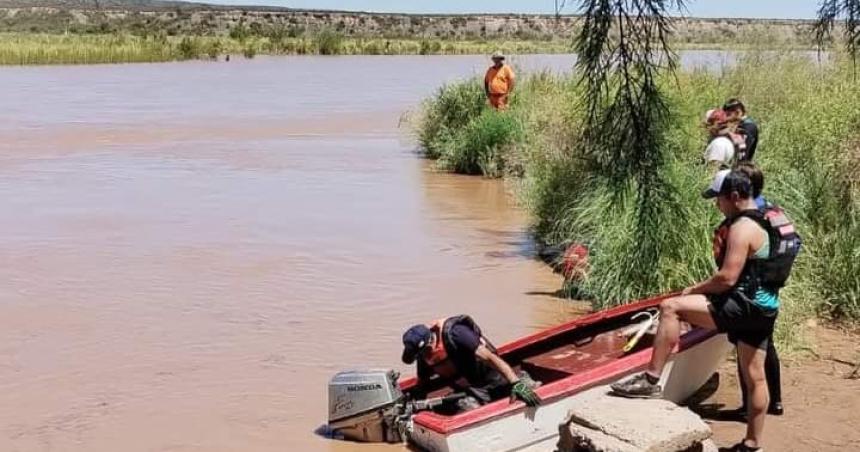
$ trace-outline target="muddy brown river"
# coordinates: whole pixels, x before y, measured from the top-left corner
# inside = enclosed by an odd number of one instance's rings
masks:
[[[136,65],[0,68],[0,280],[0,451],[253,451],[381,449],[320,439],[312,431],[326,421],[326,381],[338,370],[361,367],[391,367],[408,372],[399,362],[401,333],[409,325],[453,314],[470,313],[497,344],[582,313],[582,307],[547,295],[560,287],[560,279],[532,257],[526,218],[502,182],[437,173],[417,155],[409,133],[398,127],[401,116],[444,82],[483,72],[485,58],[473,57],[288,57],[218,63],[198,62]],[[569,68],[573,61],[570,56],[532,56],[513,59],[524,70]],[[716,65],[729,57],[707,52],[694,60]]]

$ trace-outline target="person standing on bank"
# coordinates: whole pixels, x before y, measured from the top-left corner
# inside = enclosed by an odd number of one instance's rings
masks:
[[[412,326],[404,333],[402,361],[407,365],[417,361],[417,374],[419,381],[428,381],[436,374],[452,386],[467,393],[473,400],[460,408],[469,409],[509,396],[512,402],[518,399],[530,406],[537,406],[542,402],[532,387],[537,385],[526,375],[517,375],[511,367],[499,356],[495,348],[483,335],[479,326],[466,314],[438,320],[428,325],[421,324]]]
[[[484,82],[485,93],[491,106],[497,110],[502,111],[508,109],[508,99],[514,88],[515,84],[515,76],[513,71],[509,65],[505,64],[505,57],[502,53],[497,51],[492,56],[493,65],[487,71],[485,75]]]
[[[759,128],[756,122],[747,116],[746,107],[738,98],[731,98],[724,104],[723,109],[726,113],[729,121],[737,123],[737,127],[742,131],[745,138],[746,150],[738,154],[738,161],[749,161],[753,160],[758,144]]]
[[[729,340],[736,345],[741,364],[744,383],[749,391],[747,431],[744,439],[731,449],[738,452],[760,452],[769,394],[764,367],[766,352],[779,310],[778,292],[788,278],[795,256],[784,254],[782,232],[775,230],[758,208],[752,196],[751,180],[741,171],[721,170],[715,176],[710,188],[702,194],[706,199],[716,198],[716,205],[726,218],[714,238],[715,258],[719,270],[708,279],[683,290],[680,296],[667,299],[660,304],[660,320],[650,362],[645,372],[611,385],[612,392],[619,396],[645,398],[661,397],[662,391],[659,381],[665,366],[674,348],[679,343],[681,322],[685,321],[701,328],[728,333]],[[720,236],[719,231],[725,231],[726,237]]]
[[[736,159],[739,152],[733,138],[727,115],[722,109],[713,109],[706,112],[705,117],[704,126],[708,132],[709,136],[709,141],[703,156],[706,165],[718,168],[731,166]]]
[[[765,366],[765,373],[769,395],[768,414],[779,416],[784,415],[784,408],[782,404],[781,389],[781,371],[779,359],[772,336],[768,339],[768,347],[766,351]],[[764,177],[762,172],[753,162],[745,161],[736,165],[736,169],[749,177],[751,182],[753,195],[757,208],[763,212],[770,207],[774,207],[763,196]],[[740,360],[738,360],[738,381],[741,382],[742,402],[736,412],[740,417],[745,417],[748,410],[747,406],[748,392],[743,382]]]

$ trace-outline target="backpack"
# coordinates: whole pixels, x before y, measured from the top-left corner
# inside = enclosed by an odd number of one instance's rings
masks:
[[[740,215],[754,220],[767,231],[770,243],[770,254],[768,258],[760,261],[758,265],[758,278],[763,286],[770,289],[777,290],[785,286],[794,263],[802,247],[802,239],[791,220],[782,208],[770,203],[766,203],[765,207],[758,211],[745,211]]]

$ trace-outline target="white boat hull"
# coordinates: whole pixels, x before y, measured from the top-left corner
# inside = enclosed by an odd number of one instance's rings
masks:
[[[536,409],[532,408],[523,409],[445,434],[415,423],[410,438],[411,442],[422,449],[434,452],[460,452],[546,450],[553,450],[559,431],[559,425],[566,418],[575,398],[587,388],[583,387],[571,395],[546,402]],[[721,364],[731,347],[725,335],[714,335],[674,355],[663,374],[661,381],[666,399],[679,403],[693,395],[705,384]],[[627,376],[641,369],[641,365],[611,376],[611,381],[596,382],[588,387],[611,382]],[[650,349],[640,352],[639,361],[646,362],[650,355]]]

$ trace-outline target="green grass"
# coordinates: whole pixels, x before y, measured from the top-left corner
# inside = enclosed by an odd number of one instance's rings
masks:
[[[234,29],[228,36],[196,35],[170,36],[162,33],[145,35],[116,33],[88,34],[0,33],[0,65],[117,63],[170,61],[175,60],[214,58],[227,54],[263,55],[303,55],[308,54],[331,55],[401,55],[458,54],[488,54],[497,49],[512,53],[561,53],[569,51],[569,44],[558,41],[507,41],[359,38],[349,37],[327,29],[315,34],[272,33],[264,35],[251,34]]]
[[[435,55],[489,54],[498,49],[510,54],[567,53],[571,51],[570,42],[558,39],[489,39],[417,38],[389,38],[348,36],[331,29],[325,29],[312,33],[292,28],[252,29],[242,26],[233,28],[226,35],[200,34],[172,34],[161,31],[134,30],[128,31],[89,29],[79,32],[58,33],[28,32],[0,32],[0,65],[121,63],[134,62],[154,62],[193,59],[214,59],[227,54],[252,56],[260,55]],[[681,48],[709,49],[724,48],[746,49],[756,47],[744,43],[711,45],[698,43]]]
[[[797,339],[792,326],[814,315],[842,321],[860,323],[860,85],[853,78],[850,62],[839,56],[834,64],[821,67],[807,59],[786,54],[751,53],[735,67],[715,74],[704,71],[686,72],[662,82],[672,114],[661,142],[668,159],[660,175],[668,188],[641,205],[632,186],[620,196],[592,165],[580,137],[585,129],[574,76],[560,78],[542,74],[522,78],[509,111],[504,113],[514,131],[506,136],[505,146],[495,146],[492,159],[503,163],[503,171],[476,165],[486,176],[509,175],[516,182],[524,206],[531,212],[536,238],[550,244],[574,241],[589,245],[591,270],[587,278],[569,287],[571,293],[591,299],[595,307],[605,307],[649,295],[679,289],[708,276],[714,269],[710,240],[720,216],[712,204],[701,199],[699,194],[711,176],[699,163],[707,139],[700,125],[702,113],[735,95],[743,98],[762,127],[761,142],[756,158],[766,174],[765,196],[785,207],[799,227],[806,243],[788,285],[782,292],[783,306],[778,337],[783,341]],[[437,96],[425,102],[417,130],[420,143],[430,157],[439,159],[445,169],[475,173],[475,165],[446,165],[446,157],[466,149],[487,149],[487,136],[501,122],[489,119],[485,107],[479,108],[480,81],[471,80],[443,88]],[[641,251],[644,235],[657,255]],[[647,209],[644,224],[636,209]]]
[[[440,167],[456,172],[467,174],[483,174],[491,176],[498,176],[504,174],[506,163],[504,156],[508,153],[508,147],[516,145],[522,140],[522,126],[516,117],[490,109],[484,109],[481,114],[468,123],[456,134],[452,137],[449,146],[444,147],[439,158]]]

